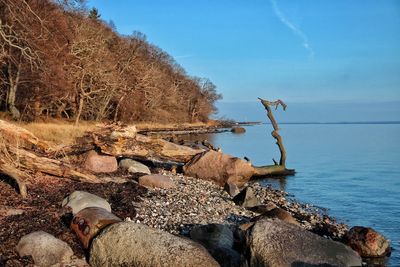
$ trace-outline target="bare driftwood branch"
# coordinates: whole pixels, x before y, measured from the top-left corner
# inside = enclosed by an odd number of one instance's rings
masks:
[[[253,166],[255,168],[256,172],[255,176],[281,175],[287,175],[294,174],[294,170],[286,169],[286,151],[283,144],[283,140],[279,133],[279,128],[277,123],[273,115],[271,107],[275,107],[275,111],[279,106],[282,106],[283,110],[286,110],[287,105],[281,100],[271,101],[265,100],[261,98],[257,98],[261,101],[267,112],[267,115],[270,120],[274,130],[270,133],[276,140],[276,144],[278,145],[280,153],[280,158],[279,163],[273,158],[274,165],[266,166],[259,167]]]
[[[274,106],[276,110],[280,104],[282,106],[283,110],[286,110],[287,105],[282,101],[281,100],[273,101],[269,101],[259,98],[258,98],[261,102],[265,108],[267,112],[267,115],[270,120],[274,130],[273,130],[271,134],[277,141],[276,145],[277,144],[279,148],[281,156],[279,163],[279,165],[284,166],[285,166],[286,162],[286,151],[284,147],[282,138],[279,134],[279,128],[277,123],[273,115],[271,108],[271,106]]]

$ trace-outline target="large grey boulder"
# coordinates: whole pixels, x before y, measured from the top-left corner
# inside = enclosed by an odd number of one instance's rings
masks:
[[[119,166],[120,168],[126,170],[130,173],[140,173],[151,174],[151,172],[149,168],[145,165],[137,161],[130,159],[122,159],[121,161],[120,159]]]
[[[167,232],[151,228],[145,225],[129,222],[122,222],[111,225],[107,228],[94,239],[91,246],[89,263],[93,267],[102,266],[139,266],[143,267],[172,266],[220,266],[211,256],[205,248],[191,240],[173,235]]]
[[[95,207],[102,208],[108,211],[109,212],[111,212],[111,207],[109,203],[104,199],[96,195],[83,191],[75,191],[72,193],[63,200],[62,205],[63,208],[69,208],[71,209],[73,214],[75,215],[76,214],[80,211],[86,208],[91,207]]]
[[[227,183],[234,184],[240,188],[241,187],[250,180],[250,178],[254,175],[255,171],[250,162],[241,159],[227,154],[211,150],[204,153],[201,153],[193,157],[183,168],[185,175],[205,180],[209,180],[223,187]]]
[[[247,244],[250,254],[250,266],[267,266],[271,267],[296,266],[361,266],[361,259],[356,252],[349,247],[341,243],[329,240],[307,231],[295,225],[276,219],[263,219],[256,222],[247,238]]]
[[[56,238],[54,236],[43,231],[36,231],[22,237],[17,245],[16,249],[18,253],[21,257],[26,256],[32,256],[33,259],[36,266],[49,266],[60,263],[65,263],[70,262],[73,252],[69,245],[63,241]]]

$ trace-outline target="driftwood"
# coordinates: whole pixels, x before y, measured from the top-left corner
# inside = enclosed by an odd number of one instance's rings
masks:
[[[259,99],[265,108],[267,112],[267,116],[270,120],[274,130],[273,130],[271,134],[276,140],[276,144],[278,145],[280,153],[280,158],[279,163],[273,158],[274,165],[262,166],[261,167],[253,166],[256,172],[255,176],[265,176],[286,175],[293,175],[295,172],[295,170],[286,168],[286,151],[283,144],[283,140],[279,133],[279,128],[277,123],[273,115],[271,107],[275,108],[276,111],[280,104],[285,111],[287,106],[283,101],[279,100],[275,101],[269,101],[259,98]]]
[[[14,181],[22,197],[27,197],[26,180],[34,182],[34,178],[31,177],[30,173],[35,172],[39,172],[59,177],[88,182],[100,182],[95,175],[88,173],[60,160],[55,159],[51,157],[57,150],[48,143],[41,140],[25,129],[4,121],[0,120],[0,173],[4,176]]]
[[[14,148],[11,147],[10,150],[14,155],[18,155],[19,165],[23,168],[31,171],[35,171],[59,177],[75,180],[95,183],[99,181],[95,175],[86,173],[82,170],[62,161],[45,157],[35,155],[35,154],[28,151]]]
[[[26,173],[23,172],[17,169],[11,165],[9,164],[0,164],[0,173],[4,175],[13,180],[18,188],[20,195],[24,198],[28,197],[27,196],[27,192],[26,183],[25,181],[27,177]]]
[[[54,149],[50,144],[46,142],[41,140],[27,130],[23,128],[0,119],[0,135],[5,142],[10,145],[23,149],[33,150],[42,152],[46,152],[50,151]]]
[[[180,165],[189,161],[197,154],[204,152],[204,149],[195,149],[185,146],[172,143],[159,138],[150,137],[136,133],[132,131],[126,132],[126,128],[120,127],[117,125],[109,125],[88,134],[79,141],[79,146],[84,147],[86,151],[92,146],[93,149],[100,150],[101,153],[118,157],[122,157],[131,158],[159,163],[175,164]],[[76,151],[75,147],[67,150],[70,151]]]

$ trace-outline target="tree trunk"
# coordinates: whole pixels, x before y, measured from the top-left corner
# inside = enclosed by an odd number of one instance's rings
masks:
[[[13,120],[18,120],[20,117],[20,113],[18,109],[17,109],[15,105],[16,95],[19,83],[20,75],[20,63],[17,67],[17,70],[14,77],[12,69],[12,64],[9,63],[8,67],[9,83],[9,89],[7,101],[7,107],[12,116]]]
[[[79,123],[80,117],[83,109],[84,101],[83,97],[81,94],[79,97],[79,102],[78,111],[76,115],[75,121],[75,125],[76,127]]]

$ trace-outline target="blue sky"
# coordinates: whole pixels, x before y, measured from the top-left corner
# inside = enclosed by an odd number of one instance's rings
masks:
[[[200,1],[130,0],[111,1],[107,0],[89,0],[89,6],[98,8],[102,18],[106,21],[112,20],[121,34],[129,34],[137,30],[145,33],[150,41],[169,53],[192,75],[211,78],[224,97],[224,102],[244,102],[255,101],[258,96],[270,99],[281,98],[292,104],[296,102],[337,103],[400,101],[400,0],[338,0],[332,1],[310,0],[207,0]]]

